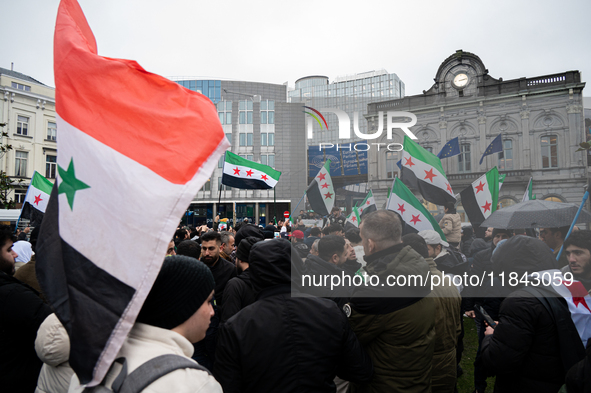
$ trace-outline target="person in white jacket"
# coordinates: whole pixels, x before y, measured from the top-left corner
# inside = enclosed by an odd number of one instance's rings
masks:
[[[38,330],[35,342],[35,350],[40,360],[44,362],[39,376],[35,393],[67,393],[73,373],[73,371],[68,363],[70,348],[70,344],[68,334],[56,315],[52,312],[40,326]]]
[[[212,303],[214,291],[214,280],[210,269],[203,263],[191,257],[177,255],[166,258],[153,286],[132,328],[117,357],[124,357],[127,362],[128,375],[145,362],[161,355],[175,354],[191,359],[194,349],[192,344],[204,339],[211,318],[214,314]],[[192,369],[179,369],[165,375],[146,387],[142,392],[147,393],[170,393],[209,392],[222,393],[222,388],[215,378],[205,371]],[[121,369],[120,363],[115,363],[103,381],[105,386],[110,388]],[[84,391],[75,374],[68,392],[79,392]]]

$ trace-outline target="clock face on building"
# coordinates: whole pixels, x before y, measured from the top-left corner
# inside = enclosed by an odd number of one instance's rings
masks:
[[[453,83],[454,87],[458,88],[462,88],[466,86],[468,84],[469,80],[468,75],[465,73],[460,73],[455,76],[452,83]]]

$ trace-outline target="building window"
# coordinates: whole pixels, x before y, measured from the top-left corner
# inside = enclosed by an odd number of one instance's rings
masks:
[[[513,170],[512,151],[512,140],[503,140],[503,152],[498,153],[498,166],[499,170]]]
[[[232,143],[232,134],[230,133],[226,133],[225,135],[229,142]]]
[[[57,126],[55,122],[48,122],[47,135],[47,140],[56,141],[57,130]]]
[[[239,104],[239,124],[253,124],[253,102],[251,101],[240,101]]]
[[[243,158],[248,160],[253,161],[253,155],[251,154],[239,154],[239,156]]]
[[[558,150],[557,135],[549,135],[541,138],[542,168],[558,168]]]
[[[28,135],[28,126],[29,118],[27,117],[21,116],[17,116],[17,134],[20,135],[24,135],[24,136]]]
[[[24,203],[26,196],[26,190],[15,190],[15,196],[14,201],[15,203],[20,204]]]
[[[31,91],[31,87],[29,86],[14,82],[11,82],[11,86],[16,89],[26,91]]]
[[[239,133],[239,146],[252,146],[253,144],[253,133]]]
[[[471,172],[471,148],[470,144],[462,144],[460,147],[460,154],[458,157],[458,172]]]
[[[16,154],[15,169],[15,176],[18,177],[26,177],[27,171],[27,161],[28,153],[26,152],[16,151],[15,154]]]
[[[232,101],[220,101],[222,102],[218,102],[217,106],[218,114],[220,121],[220,122],[223,126],[224,124],[228,125],[232,124]]]
[[[515,205],[516,203],[517,202],[513,199],[508,197],[503,197],[505,198],[500,198],[498,202],[499,202],[501,208],[504,208]]]
[[[274,133],[261,133],[261,146],[274,146]]]
[[[201,189],[201,191],[211,191],[211,182],[209,178],[205,183]]]
[[[275,166],[275,156],[274,154],[270,154],[268,155],[261,155],[261,164],[270,166],[270,167],[274,168]]]
[[[274,124],[274,101],[270,100],[262,100],[264,101],[261,101],[260,111],[261,109],[260,116],[261,120],[260,123],[263,124]]]
[[[433,148],[429,146],[425,146],[424,148],[426,148],[424,149],[431,153],[433,153]]]
[[[45,177],[49,179],[55,179],[56,177],[57,165],[57,156],[48,154],[47,156],[46,154],[46,172]]]
[[[398,165],[397,167],[396,163],[398,160],[398,152],[388,151],[386,153],[386,177],[389,178],[393,178],[398,176]]]

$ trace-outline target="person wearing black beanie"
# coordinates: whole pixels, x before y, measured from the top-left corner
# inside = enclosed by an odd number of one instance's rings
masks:
[[[117,357],[125,357],[129,374],[146,362],[159,356],[172,354],[191,359],[194,349],[192,344],[203,339],[211,319],[214,314],[211,302],[214,292],[214,278],[209,268],[202,262],[194,258],[179,255],[166,257],[159,273],[142,307],[136,320]],[[194,369],[178,369],[163,376],[151,383],[142,391],[159,392],[223,392],[220,384],[204,370]],[[105,378],[105,386],[110,387],[120,370],[115,367],[110,370]]]

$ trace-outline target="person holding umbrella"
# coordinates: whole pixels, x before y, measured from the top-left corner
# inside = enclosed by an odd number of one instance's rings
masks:
[[[564,227],[552,228],[540,228],[540,233],[539,238],[551,248],[556,258],[564,242],[570,226],[562,226]],[[562,268],[568,265],[569,261],[568,260],[565,252],[563,252],[558,260],[559,268]]]

